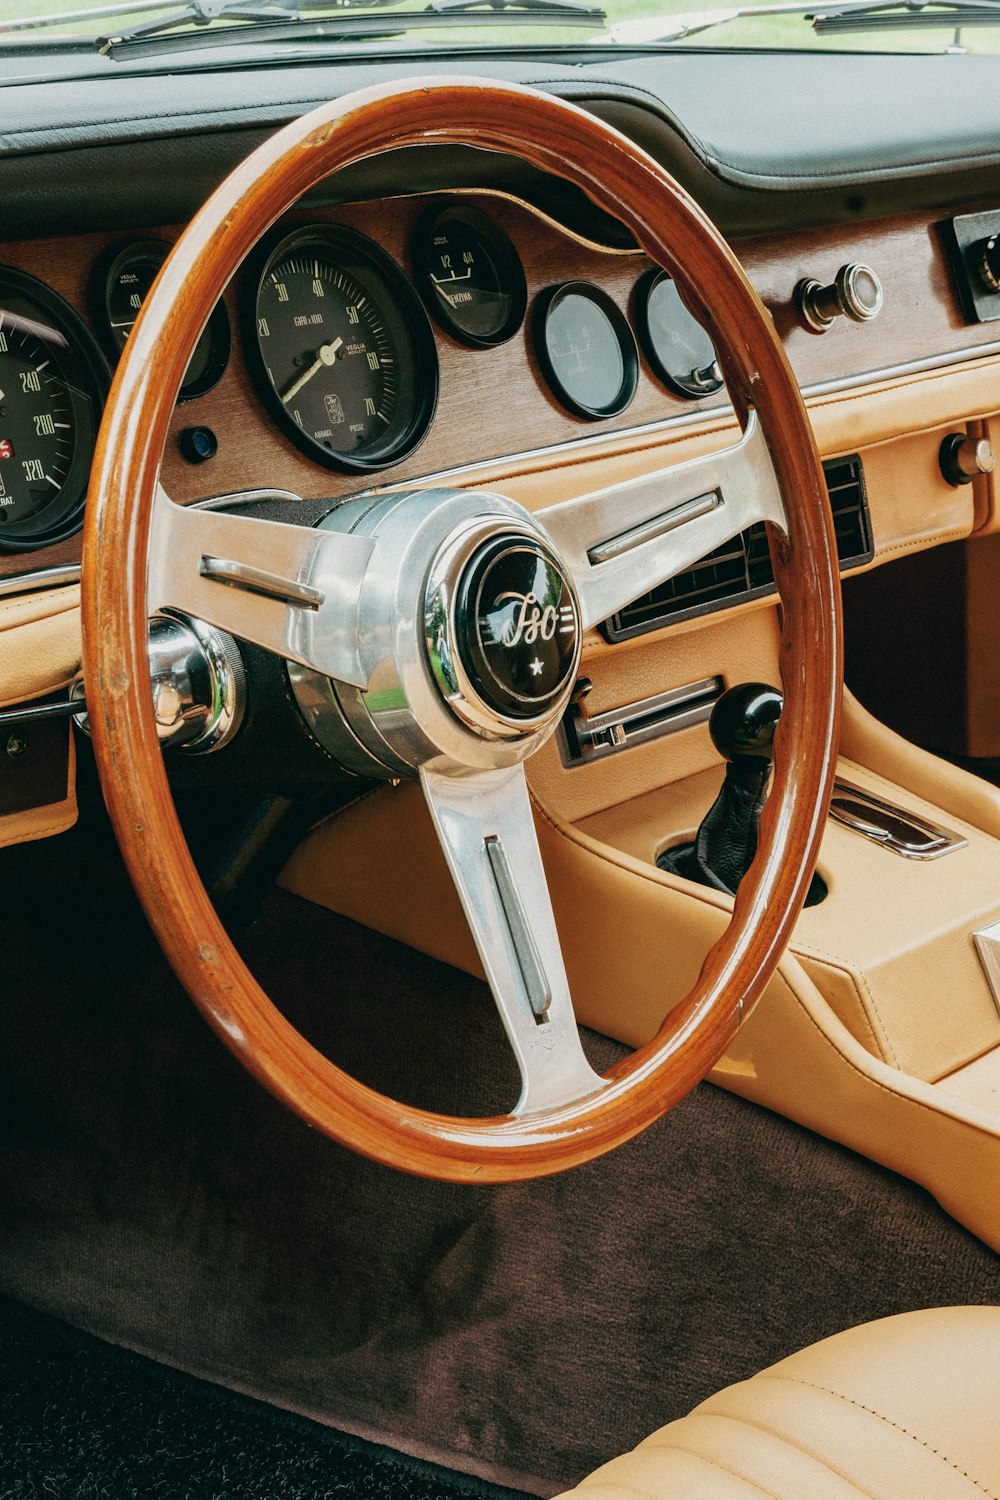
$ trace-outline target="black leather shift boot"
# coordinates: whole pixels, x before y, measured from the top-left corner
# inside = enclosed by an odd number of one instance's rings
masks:
[[[759,821],[766,798],[771,767],[768,762],[748,760],[729,762],[720,792],[701,823],[694,842],[678,845],[664,851],[655,862],[659,868],[732,895],[749,868],[757,849]],[[827,894],[825,883],[818,874],[814,874],[805,903],[806,907],[818,904]]]
[[[729,763],[720,792],[701,823],[694,842],[667,849],[657,860],[658,867],[733,895],[756,853],[760,815],[765,801],[770,770],[769,763],[749,761]]]

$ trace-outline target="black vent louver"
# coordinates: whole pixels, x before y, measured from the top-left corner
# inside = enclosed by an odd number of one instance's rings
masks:
[[[774,592],[775,587],[764,525],[759,523],[699,560],[698,564],[630,604],[601,627],[608,641],[620,641],[658,628],[664,624],[701,615]],[[833,516],[840,569],[858,566],[871,560],[873,553],[869,512],[861,459],[857,454],[823,463]]]

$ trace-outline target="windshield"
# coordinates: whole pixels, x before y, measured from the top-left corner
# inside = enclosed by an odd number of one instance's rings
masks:
[[[689,0],[607,0],[604,5],[576,0],[336,0],[136,0],[132,3],[83,4],[73,0],[4,0],[0,9],[0,52],[81,47],[98,50],[113,60],[137,51],[163,53],[224,46],[315,44],[366,48],[376,44],[416,54],[429,48],[551,47],[580,46],[822,50],[882,52],[1000,52],[1000,0],[816,0],[810,5],[787,2],[693,8]]]

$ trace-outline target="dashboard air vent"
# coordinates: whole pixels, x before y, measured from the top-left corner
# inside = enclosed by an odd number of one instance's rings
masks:
[[[705,556],[698,564],[630,604],[601,627],[608,641],[620,641],[658,628],[665,624],[701,615],[774,592],[774,582],[764,524],[758,524]],[[870,520],[861,459],[856,454],[823,463],[834,521],[838,555],[842,571],[870,561],[873,555]]]

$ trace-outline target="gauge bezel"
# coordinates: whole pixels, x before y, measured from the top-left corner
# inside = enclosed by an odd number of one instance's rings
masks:
[[[642,350],[657,379],[674,394],[686,400],[700,400],[716,395],[724,386],[723,378],[700,386],[670,371],[663,358],[653,332],[649,315],[649,304],[654,291],[664,281],[676,284],[667,271],[654,266],[639,279],[634,290],[634,317]],[[714,343],[707,331],[684,306],[683,300],[678,298],[687,318],[706,340],[712,352],[712,359],[717,359]]]
[[[536,299],[533,320],[533,329],[536,353],[548,386],[558,401],[573,414],[591,421],[602,420],[620,415],[630,404],[637,390],[639,373],[639,354],[635,337],[625,315],[611,297],[601,288],[589,282],[573,280],[547,288]],[[590,301],[605,315],[617,340],[622,360],[623,374],[617,393],[610,401],[598,407],[582,402],[565,387],[550,353],[547,338],[548,320],[554,308],[568,295],[580,297]]]
[[[437,204],[419,217],[412,232],[410,252],[419,291],[439,326],[451,337],[467,347],[481,349],[497,347],[513,338],[521,328],[527,307],[527,285],[523,266],[517,251],[506,231],[488,214],[477,207],[458,202]],[[485,336],[465,328],[430,287],[433,236],[439,225],[450,220],[462,223],[483,239],[503,284],[503,289],[511,299],[511,307],[507,317],[495,333]]]
[[[154,257],[160,257],[160,267],[174,247],[170,241],[155,236],[140,239],[132,238],[110,245],[97,260],[92,271],[90,296],[92,313],[103,347],[112,365],[116,365],[123,351],[124,343],[115,331],[111,314],[110,300],[112,281],[120,272],[121,267],[133,258],[148,263]],[[205,369],[198,378],[182,380],[177,403],[186,403],[206,394],[217,386],[229,366],[232,346],[231,324],[224,300],[220,298],[208,320],[203,335],[210,337],[209,358]]]
[[[0,265],[0,306],[8,295],[21,300],[65,338],[68,347],[62,363],[71,379],[67,387],[76,410],[77,389],[92,407],[93,432],[81,434],[78,411],[75,450],[65,479],[52,506],[20,522],[4,524],[0,517],[0,553],[23,553],[41,550],[57,543],[81,530],[96,438],[111,379],[109,366],[92,332],[74,308],[50,286],[18,268]],[[54,508],[54,520],[44,520]]]
[[[295,226],[279,225],[261,240],[247,264],[243,287],[242,338],[248,366],[258,395],[278,426],[307,457],[329,469],[350,474],[368,474],[392,467],[410,457],[427,436],[436,408],[439,385],[437,346],[424,305],[401,266],[370,238],[340,224],[320,221]],[[293,250],[314,243],[330,258],[347,256],[343,269],[360,278],[373,274],[393,314],[412,346],[413,363],[399,359],[400,399],[408,402],[401,430],[358,455],[333,452],[302,429],[288,411],[268,375],[257,332],[259,292],[272,266]]]

